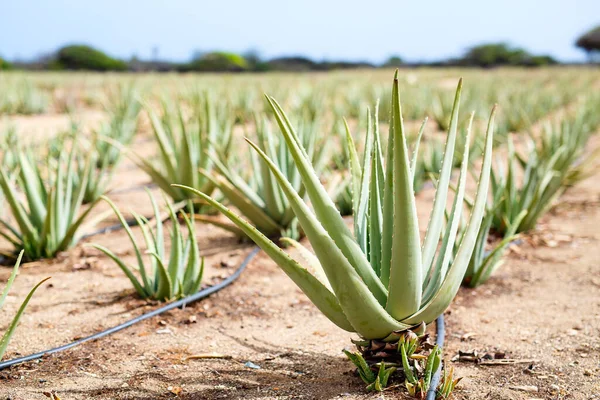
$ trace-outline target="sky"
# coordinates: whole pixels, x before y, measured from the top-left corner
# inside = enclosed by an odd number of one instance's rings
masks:
[[[291,1],[279,0],[214,1],[192,0],[102,0],[98,1],[72,0],[0,0],[0,55],[10,60],[27,59],[49,53],[66,44],[83,43],[97,47],[114,56],[127,59],[134,55],[142,59],[151,59],[155,47],[161,60],[188,61],[194,52],[218,50],[240,52],[253,49],[266,58],[288,55],[303,55],[318,60],[343,60],[381,62],[394,54],[408,61],[431,61],[459,56],[469,47],[482,42],[503,41],[523,47],[533,53],[549,54],[562,61],[583,61],[586,55],[573,44],[579,36],[600,23],[600,0],[456,0],[416,1],[368,0],[364,1],[312,0]]]

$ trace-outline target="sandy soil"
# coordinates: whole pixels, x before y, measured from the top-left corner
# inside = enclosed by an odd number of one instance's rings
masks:
[[[340,350],[351,347],[350,336],[329,322],[264,254],[257,255],[241,278],[233,285],[206,300],[144,322],[112,336],[49,357],[0,372],[0,398],[17,400],[46,399],[44,392],[54,392],[62,399],[268,399],[403,398],[402,391],[394,387],[382,394],[368,394]],[[447,335],[445,357],[463,379],[455,396],[459,399],[585,399],[600,398],[600,234],[600,173],[563,195],[560,204],[542,222],[539,228],[517,248],[513,248],[497,275],[478,290],[462,289],[446,315]],[[25,264],[2,313],[2,321],[7,321],[31,286],[48,275],[53,278],[37,292],[4,359],[12,358],[65,343],[119,323],[157,306],[136,299],[126,278],[111,261],[83,243],[55,260]],[[199,224],[197,234],[208,267],[206,283],[210,284],[230,274],[252,248],[217,228]],[[123,163],[114,185],[121,191],[111,196],[123,208],[134,206],[143,213],[150,211],[144,191],[131,188],[149,181],[128,162]],[[452,360],[459,350],[484,353],[503,352],[518,364],[484,366]],[[100,243],[132,261],[131,247],[123,231],[91,238],[84,241]],[[432,190],[421,192],[418,205],[423,214],[431,206]],[[193,355],[219,354],[217,359],[193,359]],[[10,270],[0,269],[0,281],[5,282]]]

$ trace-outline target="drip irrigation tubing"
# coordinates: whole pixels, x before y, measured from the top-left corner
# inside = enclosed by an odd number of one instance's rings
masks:
[[[237,279],[260,250],[259,246],[255,246],[252,250],[245,258],[235,272],[220,282],[216,284],[201,290],[194,294],[181,299],[144,314],[113,327],[67,344],[47,350],[35,353],[30,355],[9,360],[0,363],[0,370],[30,361],[40,359],[48,355],[64,351],[70,349],[86,342],[99,339],[122,330],[142,321],[159,315],[167,311],[182,307],[207,297],[212,294],[219,291],[232,283]]]
[[[441,362],[440,365],[433,375],[429,389],[426,396],[426,400],[436,400],[437,388],[440,381],[442,366]],[[440,315],[436,320],[436,344],[442,351],[443,347],[445,338],[445,325],[444,316]]]

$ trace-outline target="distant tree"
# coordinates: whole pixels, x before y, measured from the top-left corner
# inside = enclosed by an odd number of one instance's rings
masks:
[[[381,66],[384,67],[396,67],[401,65],[404,63],[401,57],[397,56],[392,56],[388,58],[388,60]]]
[[[558,61],[551,56],[547,55],[534,55],[536,56],[532,56],[526,61],[525,65],[534,67],[552,65],[558,64]]]
[[[54,69],[82,70],[105,71],[123,71],[127,69],[127,64],[120,60],[111,57],[101,51],[86,45],[70,45],[62,48],[57,52],[55,60],[51,65]]]
[[[288,57],[282,57],[271,59],[268,63],[271,69],[275,70],[286,71],[293,71],[297,72],[304,71],[308,71],[318,69],[318,63],[306,57],[300,56],[290,56]]]
[[[13,68],[12,64],[6,60],[4,58],[0,57],[0,70],[9,70]]]
[[[512,48],[505,43],[491,43],[475,46],[469,49],[462,59],[463,63],[470,65],[475,65],[483,67],[488,67],[502,65],[519,65],[524,63],[524,62],[529,56],[525,50],[518,48]]]
[[[253,71],[260,72],[264,72],[270,69],[268,62],[263,61],[258,51],[254,49],[250,49],[243,54],[244,58],[248,64],[248,69]]]
[[[235,53],[223,52],[211,52],[202,54],[197,53],[197,58],[195,58],[190,62],[181,66],[179,70],[186,71],[215,72],[239,72],[248,70],[248,63],[243,56]]]
[[[600,26],[597,26],[580,37],[576,42],[576,46],[584,50],[587,54],[590,62],[600,62]]]
[[[457,61],[462,65],[468,65],[484,67],[503,66],[509,65],[516,66],[538,66],[554,64],[558,62],[550,56],[544,55],[533,55],[521,48],[516,47],[512,47],[505,43],[491,43],[480,45],[470,48],[462,58]]]

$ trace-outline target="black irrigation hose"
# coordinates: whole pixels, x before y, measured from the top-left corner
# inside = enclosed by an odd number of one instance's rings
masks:
[[[431,381],[429,389],[427,393],[426,400],[436,400],[437,387],[440,381],[441,375],[442,366],[440,362],[438,369],[434,374]],[[440,315],[436,320],[436,345],[441,349],[443,348],[445,337],[445,325],[444,316]]]
[[[86,342],[98,339],[112,334],[129,327],[137,323],[176,308],[183,307],[190,303],[200,300],[224,288],[236,280],[254,257],[258,254],[260,248],[256,246],[246,257],[234,273],[217,284],[208,287],[194,294],[174,302],[132,319],[121,324],[103,331],[75,341],[65,345],[22,357],[9,360],[0,363],[0,370],[26,362],[42,358],[42,357],[69,349]]]

